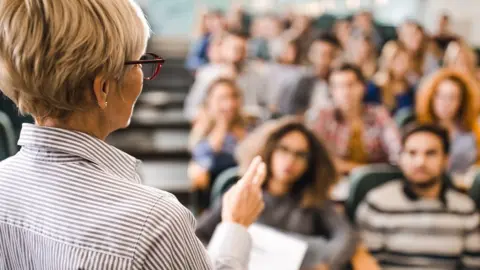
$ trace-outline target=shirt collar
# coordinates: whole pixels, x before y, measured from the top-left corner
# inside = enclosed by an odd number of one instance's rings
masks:
[[[413,201],[417,201],[421,199],[417,194],[412,188],[410,184],[404,178],[403,183],[403,190],[407,198]],[[448,189],[448,184],[444,176],[443,179],[442,185],[438,199],[445,205],[447,204],[446,193]]]
[[[18,145],[24,147],[42,149],[64,153],[90,161],[104,169],[115,176],[124,178],[130,181],[136,181],[137,175],[136,169],[140,161],[124,152],[94,137],[84,133],[57,128],[41,127],[31,124],[23,124]]]

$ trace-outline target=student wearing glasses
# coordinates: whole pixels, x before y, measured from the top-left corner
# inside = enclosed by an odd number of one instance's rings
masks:
[[[0,44],[0,90],[19,107],[22,113],[32,115],[36,124],[23,124],[19,142],[22,148],[16,155],[0,163],[0,269],[113,269],[117,270],[152,269],[246,269],[251,243],[247,228],[263,209],[261,187],[265,173],[265,165],[258,159],[240,182],[225,196],[223,217],[209,249],[210,256],[195,235],[195,221],[193,215],[169,193],[150,187],[143,186],[136,170],[139,160],[107,144],[104,139],[114,131],[128,126],[135,102],[140,94],[144,80],[152,79],[157,75],[164,60],[152,54],[144,54],[149,34],[148,25],[139,7],[132,0],[102,0],[64,1],[10,0],[0,2],[0,40],[9,40]]]
[[[257,222],[296,235],[302,235],[309,245],[307,256],[310,263],[314,262],[316,267],[325,266],[329,269],[338,269],[349,261],[355,249],[355,242],[352,230],[344,216],[335,211],[334,204],[329,201],[329,191],[332,185],[336,182],[337,176],[333,162],[324,146],[309,129],[305,127],[302,123],[289,117],[269,122],[258,128],[239,145],[237,156],[240,166],[240,172],[244,171],[254,156],[260,155],[267,164],[267,175],[263,189],[263,196],[265,203],[265,208]],[[222,202],[218,201],[210,211],[203,214],[199,219],[197,234],[201,240],[207,243],[211,238],[214,230],[221,219]]]

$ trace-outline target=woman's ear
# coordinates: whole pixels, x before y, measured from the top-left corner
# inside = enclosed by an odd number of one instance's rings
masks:
[[[107,101],[109,92],[110,92],[110,85],[109,81],[104,78],[104,77],[100,75],[95,78],[93,85],[93,90],[95,98],[95,100],[99,107],[103,110],[107,107],[108,103]]]

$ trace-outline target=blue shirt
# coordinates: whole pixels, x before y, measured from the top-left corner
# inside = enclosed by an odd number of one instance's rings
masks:
[[[236,148],[238,141],[236,137],[231,132],[225,136],[224,142],[220,151],[216,153],[212,148],[207,139],[200,141],[194,148],[192,152],[192,157],[195,162],[204,168],[209,170],[209,171],[213,176],[231,167],[236,166],[236,162],[234,156],[234,152]]]
[[[399,110],[405,108],[414,108],[415,102],[415,93],[414,88],[410,88],[405,92],[395,96],[396,106],[390,113],[395,114]],[[376,104],[383,104],[382,99],[383,99],[382,94],[382,89],[374,83],[371,82],[367,84],[367,88],[364,100],[365,103]]]
[[[210,34],[205,34],[207,35],[202,36],[198,41],[194,42],[187,57],[185,66],[189,70],[194,71],[198,69],[200,67],[208,63],[209,63],[208,54],[208,48],[210,44]]]

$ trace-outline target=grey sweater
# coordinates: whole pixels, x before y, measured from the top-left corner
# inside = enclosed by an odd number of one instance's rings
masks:
[[[325,203],[322,208],[304,208],[300,207],[299,202],[289,195],[280,197],[276,197],[264,192],[265,208],[257,222],[261,224],[267,225],[295,236],[307,242],[309,247],[303,263],[303,267],[309,267],[321,264],[327,264],[331,270],[340,269],[347,264],[355,252],[356,246],[356,236],[345,216],[337,212],[333,203],[329,202]],[[204,243],[208,243],[214,232],[216,225],[221,222],[221,200],[219,200],[210,211],[202,215],[199,219],[196,234]]]

